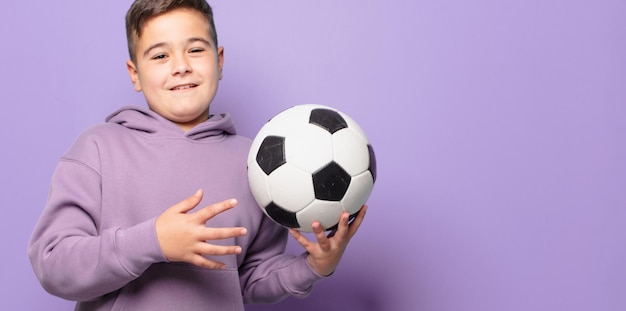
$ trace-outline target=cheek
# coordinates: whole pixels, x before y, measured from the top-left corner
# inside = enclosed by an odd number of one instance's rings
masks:
[[[147,69],[149,70],[144,70],[140,76],[141,85],[144,90],[152,90],[161,89],[165,84],[167,80],[167,75],[159,70],[151,69]]]
[[[194,67],[193,67],[196,72],[200,73],[205,77],[211,79],[215,79],[215,78],[220,76],[220,71],[215,59],[212,59],[208,60],[204,59],[195,63]]]

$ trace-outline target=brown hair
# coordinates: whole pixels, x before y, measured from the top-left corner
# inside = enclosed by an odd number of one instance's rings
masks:
[[[145,23],[152,18],[171,11],[175,9],[185,8],[194,10],[200,12],[206,17],[210,27],[209,33],[216,47],[218,46],[217,39],[217,34],[215,28],[212,9],[208,3],[204,0],[136,0],[131,6],[126,15],[126,28],[127,42],[129,54],[132,61],[136,63],[135,50],[136,40],[141,36]]]

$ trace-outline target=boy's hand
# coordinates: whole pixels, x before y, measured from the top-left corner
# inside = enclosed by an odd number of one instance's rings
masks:
[[[220,269],[225,267],[224,263],[208,259],[202,255],[224,255],[239,254],[242,250],[240,246],[229,246],[213,245],[206,241],[216,240],[242,236],[248,233],[244,227],[220,228],[208,228],[205,224],[209,219],[222,212],[236,206],[237,201],[233,199],[210,205],[192,213],[186,213],[198,205],[202,198],[202,190],[198,190],[195,194],[164,211],[156,220],[156,230],[158,240],[164,254],[169,261],[181,261],[191,263],[198,266],[213,269]]]
[[[344,212],[341,217],[339,222],[337,231],[333,235],[331,234],[327,237],[319,222],[313,222],[312,228],[318,243],[312,243],[296,229],[289,229],[292,235],[306,250],[309,254],[307,259],[312,268],[320,275],[327,276],[333,273],[339,262],[350,240],[358,230],[364,218],[367,208],[365,204],[352,223],[348,225],[349,219],[349,214]]]

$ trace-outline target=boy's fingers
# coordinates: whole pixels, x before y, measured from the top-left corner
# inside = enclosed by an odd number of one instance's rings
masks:
[[[298,243],[306,249],[308,249],[309,245],[310,245],[310,241],[303,235],[297,230],[290,228],[289,231],[290,233]]]
[[[195,265],[201,267],[209,269],[222,269],[226,267],[224,263],[211,260],[199,254],[195,255],[194,256],[190,262]]]
[[[362,223],[366,213],[368,207],[367,205],[363,205],[363,206],[359,212],[356,217],[350,225],[349,228],[349,237],[351,238],[356,232]]]
[[[185,213],[189,211],[198,205],[202,199],[203,193],[204,192],[200,189],[196,191],[196,193],[171,207],[170,210],[176,213]]]
[[[348,227],[349,229],[348,223],[350,219],[350,215],[346,212],[345,212],[341,215],[337,230],[334,236],[341,239],[345,239],[348,235]]]
[[[325,251],[327,251],[330,247],[330,242],[328,238],[327,238],[324,230],[319,222],[315,221],[312,225],[313,232],[321,249]]]
[[[205,255],[213,255],[217,256],[228,255],[236,255],[242,253],[242,248],[239,246],[229,246],[217,245],[206,243],[201,243],[198,247],[198,252]]]
[[[243,236],[247,234],[247,229],[243,227],[233,227],[231,228],[206,228],[200,236],[199,239],[206,241],[207,240],[217,240],[226,239],[230,238]]]
[[[203,223],[207,221],[213,217],[218,214],[234,207],[238,204],[236,199],[230,199],[224,201],[213,204],[203,208],[197,211],[193,214],[199,222]]]
[[[342,239],[351,239],[354,235],[360,226],[364,218],[367,209],[367,205],[363,205],[359,211],[355,216],[354,219],[346,213],[342,215],[336,229],[335,229],[326,235],[327,240],[336,236]]]

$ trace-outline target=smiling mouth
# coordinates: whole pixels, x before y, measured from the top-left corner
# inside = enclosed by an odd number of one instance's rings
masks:
[[[186,85],[181,85],[171,88],[170,90],[174,91],[179,90],[184,90],[194,88],[198,86],[195,84],[184,84]]]

